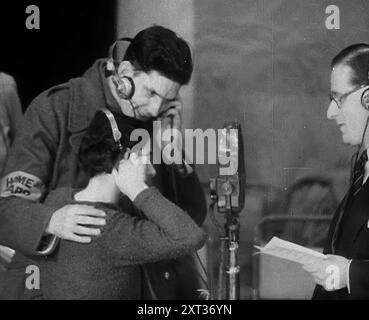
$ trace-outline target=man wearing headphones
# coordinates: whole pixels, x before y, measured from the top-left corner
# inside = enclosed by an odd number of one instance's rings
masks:
[[[17,284],[13,292],[7,290],[5,298],[33,298],[38,291],[25,289],[25,266],[32,264],[31,260],[26,261],[24,256],[47,255],[53,251],[59,238],[82,243],[90,243],[94,236],[99,236],[101,227],[105,224],[105,213],[92,207],[81,205],[69,205],[61,207],[43,204],[44,198],[52,189],[69,186],[80,189],[86,185],[88,176],[80,167],[78,161],[78,150],[83,136],[97,110],[107,108],[114,112],[122,112],[126,117],[128,125],[145,129],[153,118],[161,121],[162,131],[168,128],[180,129],[182,106],[179,96],[180,86],[189,83],[193,68],[191,53],[187,43],[172,31],[160,26],[153,26],[140,32],[132,39],[123,39],[130,42],[122,61],[115,61],[113,44],[110,58],[98,60],[82,77],[73,79],[67,83],[51,88],[37,97],[26,111],[22,127],[15,139],[7,164],[0,191],[0,244],[13,248],[16,253],[9,271],[9,281]],[[200,183],[192,167],[181,160],[172,165],[161,164],[155,167],[157,174],[156,184],[164,196],[172,201],[176,201],[200,226],[206,217],[206,202]],[[165,261],[147,266],[147,287],[143,289],[143,298],[173,299],[178,298],[176,290],[176,270],[178,262],[172,261]],[[179,141],[174,141],[173,146],[180,146]]]
[[[368,125],[369,117],[369,45],[363,44],[357,44],[348,47],[341,51],[332,61],[330,104],[327,113],[327,118],[335,120],[342,134],[343,143],[359,147],[353,158],[350,187],[345,197],[338,208],[331,223],[326,244],[324,249],[325,259],[309,262],[304,265],[304,269],[311,273],[318,285],[314,291],[313,299],[369,299],[369,184],[367,180],[369,173],[368,157],[369,139]]]

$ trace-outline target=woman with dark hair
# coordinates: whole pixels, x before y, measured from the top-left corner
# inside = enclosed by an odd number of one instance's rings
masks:
[[[39,263],[41,278],[41,288],[44,299],[141,299],[144,293],[152,288],[143,264],[177,257],[194,252],[204,244],[206,236],[202,229],[180,208],[168,200],[154,187],[147,183],[147,176],[155,172],[146,155],[129,154],[129,148],[134,147],[129,137],[138,120],[126,117],[122,114],[113,114],[107,110],[98,111],[82,140],[79,155],[82,168],[91,176],[88,184],[83,190],[75,190],[71,188],[58,189],[51,192],[45,202],[59,205],[61,207],[67,204],[81,204],[92,205],[106,212],[106,224],[99,235],[100,229],[96,229],[98,237],[94,237],[92,243],[84,244],[64,240],[60,240],[54,253],[46,257],[35,257]],[[82,232],[85,225],[89,225],[92,218],[81,216],[79,223]],[[150,292],[153,298],[156,293]]]

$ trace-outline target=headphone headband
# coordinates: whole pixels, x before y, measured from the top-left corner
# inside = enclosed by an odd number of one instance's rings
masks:
[[[125,37],[118,39],[110,46],[109,51],[109,60],[110,60],[115,64],[117,61],[114,57],[116,47],[118,43],[124,41],[128,42],[132,42],[133,40],[133,38]],[[113,71],[112,69],[111,71]]]
[[[120,150],[121,151],[123,150],[120,139],[121,139],[122,135],[119,129],[116,121],[114,116],[111,111],[106,108],[104,108],[100,110],[103,112],[104,112],[108,119],[110,123],[114,140],[117,143]]]
[[[126,76],[121,78],[118,74],[116,67],[117,62],[119,61],[114,58],[115,48],[119,42],[124,41],[132,42],[133,40],[132,38],[124,37],[117,40],[110,46],[109,51],[109,56],[108,60],[106,64],[106,69],[105,73],[106,77],[113,76],[113,83],[117,90],[118,96],[123,99],[129,100],[133,97],[135,90],[135,86],[133,81],[130,77]]]

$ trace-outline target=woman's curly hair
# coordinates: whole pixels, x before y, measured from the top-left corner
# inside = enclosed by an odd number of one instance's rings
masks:
[[[114,167],[122,158],[127,148],[132,148],[138,141],[131,141],[130,136],[133,130],[142,126],[143,124],[138,120],[127,117],[120,113],[113,113],[119,129],[122,134],[120,141],[123,148],[120,150],[118,143],[114,140],[110,123],[105,113],[101,111],[97,111],[94,117],[82,139],[79,151],[79,161],[84,171],[91,177],[103,173],[111,173]]]

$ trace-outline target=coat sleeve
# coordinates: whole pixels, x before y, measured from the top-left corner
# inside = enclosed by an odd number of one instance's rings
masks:
[[[150,187],[139,194],[133,203],[146,216],[141,218],[137,217],[133,217],[124,213],[114,215],[113,220],[107,222],[109,227],[106,231],[107,243],[107,250],[111,250],[114,257],[120,261],[119,264],[127,265],[136,264],[142,264],[166,259],[175,258],[193,252],[202,247],[206,238],[206,234],[185,212],[168,200],[154,187]]]
[[[350,291],[351,291],[350,295],[352,299],[369,299],[369,260],[359,260],[353,259],[351,263],[349,271]]]
[[[25,114],[17,131],[13,145],[6,165],[5,176],[1,179],[0,194],[0,244],[8,246],[25,254],[38,254],[45,229],[53,213],[57,209],[52,206],[47,206],[40,203],[46,192],[46,187],[51,177],[56,150],[59,139],[59,124],[50,99],[46,94],[42,94],[33,101]]]
[[[14,139],[14,135],[22,117],[22,108],[19,97],[17,91],[17,87],[14,79],[10,76],[4,73],[0,73],[0,132],[1,130],[0,139],[1,146],[0,151],[0,162],[1,174],[5,166],[5,162],[7,157],[8,150]]]
[[[174,181],[176,190],[172,190],[172,192],[177,194],[178,205],[200,226],[204,223],[207,213],[207,205],[206,200],[203,189],[200,182],[194,167],[193,168],[193,172],[189,174],[183,174],[176,170],[174,166],[166,166],[167,174],[169,171],[169,177],[174,175],[174,179],[168,178],[166,179],[170,181]],[[169,189],[173,189],[172,184]],[[174,198],[174,195],[171,197]]]

